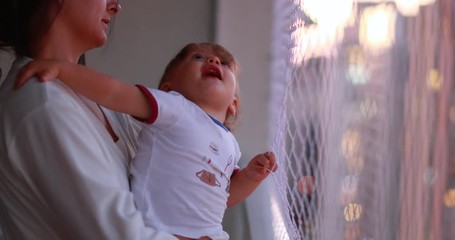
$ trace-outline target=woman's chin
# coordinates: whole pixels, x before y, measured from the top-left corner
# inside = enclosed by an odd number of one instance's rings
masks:
[[[104,36],[100,36],[97,40],[97,42],[96,40],[97,46],[95,47],[100,47],[104,45],[107,41],[108,37],[107,39],[107,35],[102,35]]]

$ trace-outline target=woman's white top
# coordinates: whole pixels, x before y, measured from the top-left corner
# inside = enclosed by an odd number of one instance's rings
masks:
[[[129,160],[134,156],[137,130],[134,126],[133,120],[127,116],[103,109],[119,140],[116,144],[105,127],[88,108],[84,101],[88,101],[59,81],[41,83],[35,80],[31,80],[18,90],[13,90],[17,71],[31,59],[22,58],[15,61],[9,74],[0,88],[0,221],[5,239],[129,239],[175,239],[172,235],[157,231],[144,225],[141,214],[135,206],[133,196],[129,190],[128,173]]]

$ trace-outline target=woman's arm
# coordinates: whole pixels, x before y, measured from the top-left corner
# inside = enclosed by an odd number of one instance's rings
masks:
[[[95,102],[105,107],[118,112],[126,113],[138,118],[147,119],[150,117],[152,110],[152,104],[150,104],[148,99],[138,88],[84,66],[59,60],[35,60],[28,63],[19,73],[16,83],[16,88],[21,86],[36,74],[42,82],[59,79],[75,91],[85,96]]]

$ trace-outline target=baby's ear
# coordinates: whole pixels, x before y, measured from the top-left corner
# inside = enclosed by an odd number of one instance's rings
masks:
[[[235,116],[237,115],[238,103],[238,99],[236,98],[234,98],[233,102],[228,106],[228,110],[227,110],[229,115]]]
[[[172,90],[168,82],[166,82],[162,83],[159,87],[159,91],[160,90],[167,92],[171,91]]]

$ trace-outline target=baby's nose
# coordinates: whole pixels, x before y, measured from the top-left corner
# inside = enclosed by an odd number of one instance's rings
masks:
[[[209,63],[213,64],[220,65],[220,61],[218,57],[209,57],[208,60]]]
[[[121,10],[121,6],[119,2],[117,0],[110,2],[108,5],[108,11],[111,15],[115,15]]]

